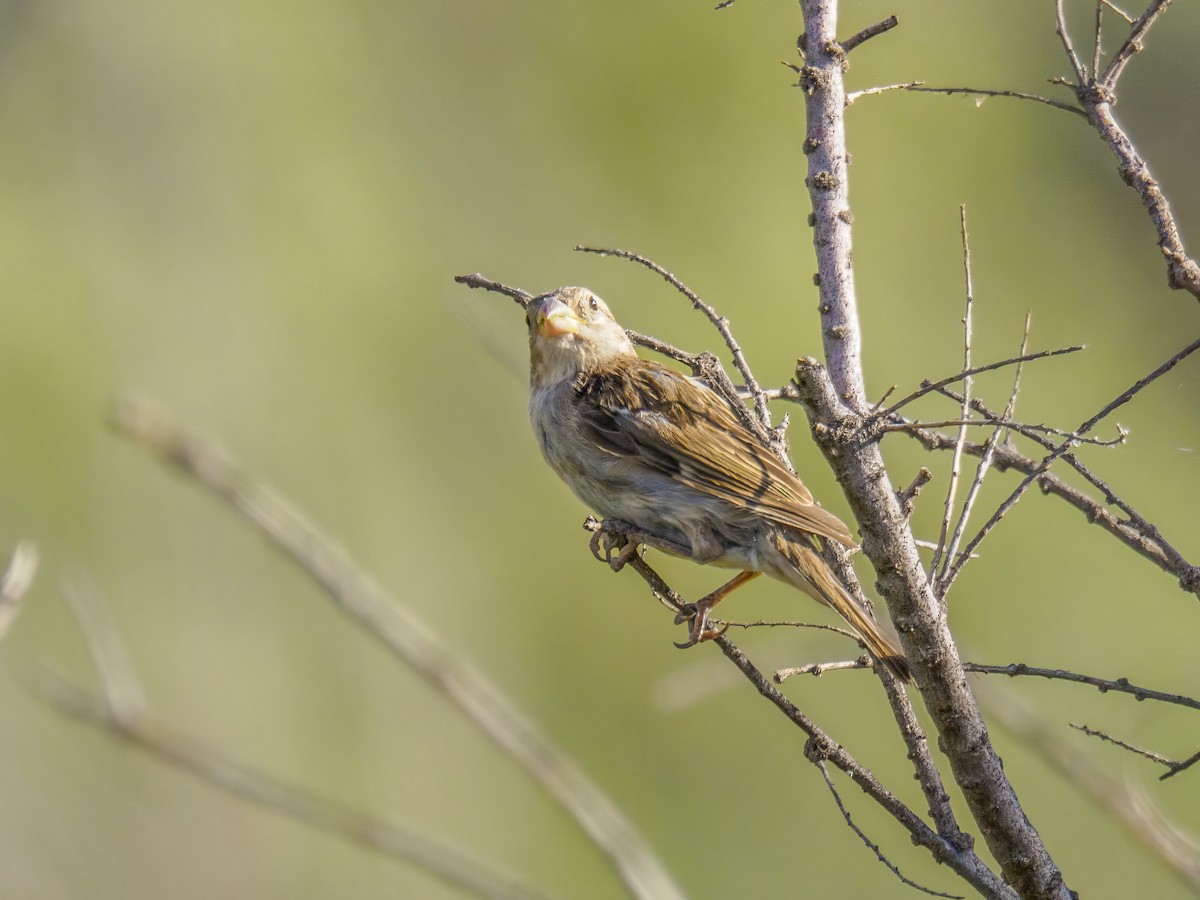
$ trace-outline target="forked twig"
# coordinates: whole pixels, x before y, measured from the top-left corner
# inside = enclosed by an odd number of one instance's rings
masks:
[[[903,720],[902,732],[938,830],[934,831],[880,783],[877,778],[777,689],[770,681],[726,635],[711,640],[765,698],[771,702],[809,737],[809,748],[815,748],[819,757],[828,760],[852,778],[865,792],[908,830],[914,842],[926,847],[984,894],[991,897],[1014,897],[1010,889],[979,860],[959,830],[936,768],[929,754],[925,736],[908,703],[892,703],[894,712]],[[687,604],[640,555],[634,554],[626,562],[646,583],[657,600],[675,611],[686,609]],[[899,707],[906,707],[908,718],[903,717]]]
[[[853,820],[843,802],[823,759],[819,759],[815,762],[826,783],[845,822],[860,839],[876,856],[879,861],[883,864],[903,883],[921,892],[935,897],[950,898],[950,900],[964,900],[963,896],[935,891],[919,884],[906,877],[900,872],[899,868],[883,855],[878,845],[871,841]]]
[[[1200,567],[1191,565],[1165,538],[1156,526],[1146,520],[1121,499],[1109,485],[1093,473],[1073,453],[1066,453],[1061,457],[1104,495],[1105,502],[1116,507],[1126,515],[1127,519],[1119,519],[1106,506],[1051,472],[1035,475],[1041,492],[1059,497],[1083,514],[1088,522],[1100,526],[1132,550],[1152,562],[1162,570],[1176,576],[1184,590],[1200,595]],[[1038,472],[1040,462],[1020,452],[1010,443],[996,445],[994,464],[1002,471],[1010,469],[1028,475]],[[953,442],[940,433],[911,424],[901,430],[919,441],[929,450],[944,450],[952,448]],[[1055,445],[1042,435],[1016,422],[1010,422],[1008,427],[1052,451]],[[973,456],[981,457],[987,448],[982,444],[968,443],[964,449]],[[977,400],[972,403],[976,410],[997,420],[999,415]],[[951,399],[958,400],[959,394],[942,389]]]
[[[1142,40],[1151,26],[1174,0],[1152,0],[1142,15],[1132,22],[1130,32],[1118,50],[1110,60],[1103,74],[1098,76],[1098,80],[1110,90],[1114,90],[1125,68],[1133,57],[1142,49]]]
[[[933,382],[925,381],[920,388],[880,412],[872,413],[870,419],[874,421],[885,420],[903,407],[928,394],[972,376],[1010,366],[1082,351],[1087,345],[1076,345],[1068,347],[1031,353],[976,367]]]
[[[1049,469],[1053,462],[1068,452],[1074,442],[1068,439],[1057,445],[1038,465],[1034,472],[1028,474],[1003,502],[967,545],[949,570],[948,576],[952,581],[957,575],[958,571],[986,536],[1015,505],[1041,473]],[[1200,339],[1185,347],[1108,403],[1075,430],[1080,433],[1086,433],[1115,410],[1131,400],[1146,387],[1170,371],[1183,360],[1200,348]]]
[[[949,572],[949,563],[957,557],[958,549],[976,500],[992,461],[999,442],[1006,429],[1005,424],[998,424],[985,442],[984,450],[976,469],[976,473],[959,517],[954,534],[946,553],[943,570],[938,575],[938,586],[944,599],[953,582]],[[1001,417],[1001,422],[1011,420],[1019,392],[1023,365],[1018,362],[1014,372],[1013,386],[1008,401]],[[1031,317],[1027,312],[1019,354],[1023,355],[1027,349]],[[971,557],[966,557],[955,573],[961,573],[963,567]],[[970,402],[964,390],[963,399],[970,407]],[[960,452],[962,447],[956,447]]]

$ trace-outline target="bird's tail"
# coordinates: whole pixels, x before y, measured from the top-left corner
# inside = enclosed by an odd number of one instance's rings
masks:
[[[904,654],[891,639],[884,635],[871,615],[862,608],[812,546],[805,540],[791,540],[776,531],[770,534],[771,547],[787,562],[776,575],[837,612],[858,634],[872,656],[903,682],[912,682],[910,667]]]

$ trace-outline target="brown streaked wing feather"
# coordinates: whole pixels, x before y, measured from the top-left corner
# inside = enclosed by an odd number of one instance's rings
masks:
[[[616,455],[635,457],[654,469],[701,492],[753,511],[774,522],[855,546],[852,536],[839,518],[816,504],[807,488],[739,422],[720,397],[677,372],[652,361],[635,358],[610,361],[603,370],[582,375],[576,385],[582,420],[589,437],[601,448]]]

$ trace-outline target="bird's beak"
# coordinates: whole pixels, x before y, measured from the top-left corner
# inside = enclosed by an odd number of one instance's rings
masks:
[[[577,333],[582,323],[573,311],[564,303],[555,297],[551,297],[543,300],[537,315],[538,332],[541,337],[548,338]]]

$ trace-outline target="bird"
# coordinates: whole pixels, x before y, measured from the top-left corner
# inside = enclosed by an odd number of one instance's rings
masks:
[[[763,573],[790,585],[834,610],[852,627],[873,658],[903,682],[912,680],[907,658],[819,555],[822,542],[832,541],[851,549],[857,546],[845,523],[817,503],[800,479],[743,425],[723,398],[701,381],[640,355],[601,297],[583,287],[569,286],[532,298],[525,307],[530,349],[530,423],[544,459],[580,500],[601,516],[633,527],[639,535],[658,538],[650,544],[699,563],[740,570],[738,575],[679,614],[677,624],[692,619],[685,648],[721,635],[707,622],[712,608],[735,589]],[[625,544],[621,553],[636,552],[636,544]]]

